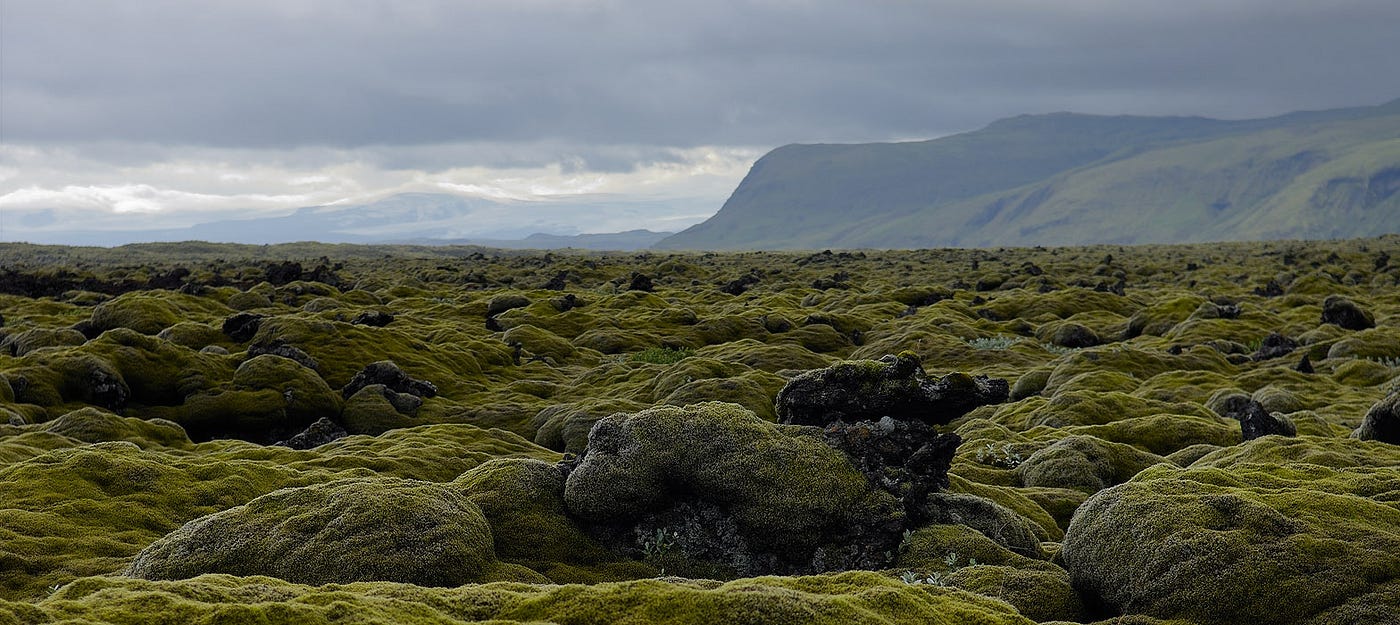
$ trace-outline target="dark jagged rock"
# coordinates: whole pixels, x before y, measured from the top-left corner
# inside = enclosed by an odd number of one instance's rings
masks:
[[[631,276],[631,279],[627,290],[635,291],[652,292],[654,289],[653,281],[646,275],[635,271]]]
[[[740,295],[747,291],[751,286],[760,282],[761,278],[752,272],[727,283],[719,288],[723,292],[735,296]]]
[[[88,388],[84,395],[89,403],[119,411],[124,408],[130,396],[130,391],[120,378],[105,370],[95,369],[90,371],[88,378]]]
[[[920,525],[929,494],[943,490],[949,486],[948,470],[962,438],[956,434],[941,434],[921,421],[898,421],[887,416],[876,421],[861,421],[851,424],[839,421],[827,425],[823,432],[826,443],[846,454],[854,466],[864,474],[872,485],[890,493],[902,501],[913,525]]]
[[[898,356],[888,355],[878,361],[850,361],[803,373],[787,383],[779,393],[775,402],[779,419],[784,423],[823,426],[835,421],[876,421],[886,416],[899,420],[920,421],[931,424],[947,423],[978,406],[1004,402],[1009,394],[1009,384],[1004,380],[953,372],[935,382],[923,370],[919,357],[911,352],[904,352]]]
[[[1371,407],[1366,414],[1359,428],[1353,433],[1353,437],[1363,440],[1375,440],[1400,446],[1400,391],[1395,391]]]
[[[1242,411],[1230,413],[1229,417],[1239,420],[1241,427],[1242,440],[1247,441],[1269,435],[1296,436],[1296,428],[1292,422],[1280,414],[1270,412],[1259,402],[1250,400]]]
[[[328,259],[323,258],[323,262],[310,271],[305,273],[302,278],[307,281],[320,283],[339,288],[345,283],[335,271],[342,267],[338,263],[333,266],[328,266]]]
[[[570,293],[549,300],[551,304],[558,312],[567,312],[576,308],[580,308],[586,304],[574,294]]]
[[[222,326],[222,332],[231,339],[237,342],[242,343],[252,339],[259,329],[265,317],[264,315],[242,312],[226,318]]]
[[[363,325],[373,327],[382,327],[386,326],[394,321],[395,316],[389,313],[381,311],[366,311],[359,314],[350,321],[354,325]]]
[[[319,363],[311,356],[299,348],[287,344],[281,339],[275,339],[267,343],[250,346],[248,351],[249,357],[254,357],[267,354],[278,356],[292,360],[305,367],[314,371],[319,369]]]
[[[812,288],[819,290],[823,290],[838,289],[842,290],[850,288],[849,281],[851,277],[849,273],[844,271],[839,271],[829,276],[812,281]]]
[[[385,360],[371,363],[358,372],[342,390],[343,397],[349,398],[364,387],[379,384],[396,393],[403,393],[422,398],[430,398],[436,396],[437,388],[430,382],[411,378],[392,361]]]
[[[1283,296],[1285,292],[1282,286],[1276,281],[1271,279],[1262,287],[1258,287],[1254,289],[1254,294],[1258,296],[1271,298]]]
[[[1238,319],[1242,313],[1242,309],[1240,305],[1236,303],[1216,303],[1216,313],[1218,318],[1230,320]]]
[[[1272,332],[1263,341],[1260,348],[1250,357],[1255,361],[1259,361],[1281,357],[1289,354],[1298,348],[1298,342],[1277,332]]]
[[[529,306],[532,303],[530,299],[522,295],[512,294],[494,296],[488,301],[486,313],[487,317],[493,317],[508,310]]]
[[[147,283],[147,287],[152,289],[179,290],[185,285],[185,280],[191,273],[189,269],[184,267],[177,267],[166,272],[160,273],[150,278]]]
[[[301,432],[287,439],[273,444],[300,450],[311,449],[348,436],[348,432],[328,418],[323,417],[314,422]]]
[[[1316,373],[1308,354],[1304,354],[1302,358],[1294,368],[1295,371],[1306,374],[1311,374]]]
[[[1363,330],[1375,327],[1374,318],[1370,312],[1363,309],[1352,301],[1344,297],[1334,295],[1328,297],[1324,300],[1321,321],[1326,324],[1333,324],[1348,330]]]
[[[301,280],[304,272],[304,268],[300,263],[289,261],[285,261],[281,263],[273,263],[268,265],[265,272],[265,281],[275,286],[281,286],[296,281]]]
[[[1099,345],[1103,340],[1091,329],[1078,323],[1067,323],[1058,327],[1051,337],[1050,342],[1055,345],[1068,348],[1084,348]]]
[[[567,271],[560,271],[548,280],[541,288],[545,290],[564,291],[567,287],[567,280],[569,275]]]

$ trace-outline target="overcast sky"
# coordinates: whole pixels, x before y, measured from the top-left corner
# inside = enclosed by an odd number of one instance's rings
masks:
[[[15,215],[52,207],[66,220],[90,215],[89,225],[175,224],[230,210],[284,210],[303,205],[364,201],[406,190],[523,198],[583,193],[657,199],[659,220],[674,198],[712,198],[715,211],[759,155],[790,142],[851,142],[919,139],[976,129],[1002,116],[1067,110],[1092,113],[1254,118],[1296,110],[1379,104],[1400,97],[1400,3],[1393,0],[1207,0],[751,1],[378,0],[0,0],[0,210]]]

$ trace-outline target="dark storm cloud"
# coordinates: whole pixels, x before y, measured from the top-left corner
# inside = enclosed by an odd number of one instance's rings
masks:
[[[626,170],[636,158],[665,159],[665,151],[633,147],[568,161],[569,146],[772,145],[794,141],[848,141],[922,137],[978,127],[1000,116],[1056,110],[1247,117],[1307,108],[1376,104],[1400,95],[1400,3],[1384,0],[1322,2],[1287,0],[1184,1],[938,2],[719,1],[702,3],[541,1],[241,0],[236,2],[5,0],[0,17],[0,138],[17,143],[134,142],[231,148],[402,146],[463,143],[532,146],[498,152],[501,163],[560,160],[583,169]],[[384,166],[424,168],[423,153]]]

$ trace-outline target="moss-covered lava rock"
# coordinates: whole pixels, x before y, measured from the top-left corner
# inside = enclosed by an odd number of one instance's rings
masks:
[[[362,581],[392,581],[428,586],[455,586],[471,582],[529,578],[496,560],[491,529],[479,507],[455,490],[425,482],[356,479],[275,491],[234,508],[191,521],[140,552],[124,573],[129,576],[152,580],[193,578],[210,572],[243,576],[262,575],[313,585]]]

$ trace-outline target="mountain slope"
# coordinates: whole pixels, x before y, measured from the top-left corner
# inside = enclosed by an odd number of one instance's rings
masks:
[[[721,210],[709,220],[660,242],[656,247],[674,249],[969,246],[1201,241],[1231,239],[1312,238],[1363,236],[1400,230],[1400,100],[1383,106],[1292,114],[1263,120],[1224,121],[1195,118],[1104,117],[1063,113],[1001,120],[980,131],[929,141],[889,144],[784,146],[761,158]]]

